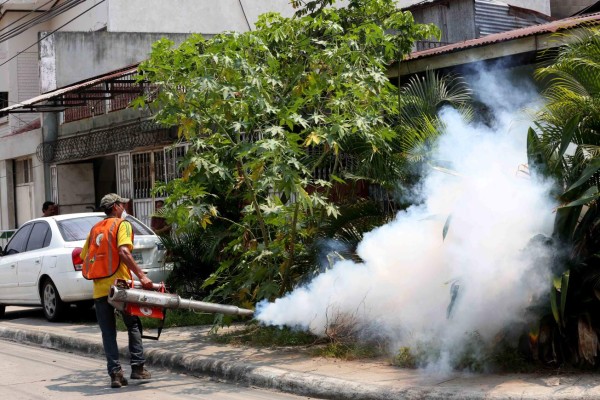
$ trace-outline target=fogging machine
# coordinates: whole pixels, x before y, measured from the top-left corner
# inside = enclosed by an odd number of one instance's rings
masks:
[[[183,299],[176,294],[167,293],[164,283],[154,283],[152,290],[144,290],[140,282],[128,280],[117,279],[110,289],[108,298],[108,302],[117,310],[134,316],[161,319],[163,323],[159,326],[157,336],[148,336],[142,335],[144,338],[156,340],[160,337],[166,316],[166,309],[185,309],[203,312],[245,316],[252,316],[254,311],[231,305],[225,305],[188,299]]]

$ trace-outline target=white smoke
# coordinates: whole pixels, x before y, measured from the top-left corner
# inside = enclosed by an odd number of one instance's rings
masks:
[[[422,184],[424,202],[399,213],[393,222],[369,232],[359,246],[358,253],[364,263],[340,262],[305,285],[272,303],[262,302],[257,307],[256,318],[265,324],[303,328],[321,336],[338,315],[351,315],[357,329],[364,332],[376,331],[391,341],[397,350],[400,346],[414,347],[418,342],[434,339],[441,345],[439,361],[447,358],[447,351],[461,347],[474,331],[486,342],[502,329],[519,320],[532,299],[547,291],[550,280],[548,272],[533,268],[530,257],[523,251],[530,239],[539,233],[550,235],[553,221],[552,204],[549,198],[550,184],[517,172],[520,166],[526,163],[526,133],[530,124],[520,111],[524,105],[531,106],[537,97],[519,95],[525,86],[514,88],[496,72],[479,72],[471,83],[480,100],[493,109],[496,118],[493,126],[466,123],[454,109],[444,108],[440,114],[448,129],[439,140],[436,159],[444,161],[457,175],[449,174],[440,170],[432,170]],[[460,286],[451,317],[447,318],[452,282]],[[442,233],[445,222],[452,215],[445,241]]]

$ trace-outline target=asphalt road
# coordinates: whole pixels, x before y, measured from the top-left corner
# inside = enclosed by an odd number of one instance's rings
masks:
[[[195,377],[152,368],[154,379],[147,381],[130,381],[129,386],[118,389],[110,389],[109,378],[105,371],[105,363],[103,358],[87,358],[72,354],[0,340],[0,389],[3,399],[12,400],[58,399],[63,400],[80,399],[91,396],[97,399],[129,399],[163,400],[180,399],[271,400],[298,400],[307,398],[287,394],[215,381],[205,377]],[[129,374],[129,365],[124,365],[125,371]]]

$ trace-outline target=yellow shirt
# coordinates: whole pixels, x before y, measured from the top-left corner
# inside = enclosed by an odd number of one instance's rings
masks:
[[[112,285],[116,279],[120,279],[131,280],[132,278],[131,272],[124,262],[121,261],[117,270],[112,276],[106,278],[96,279],[93,280],[93,298],[95,299],[108,296],[111,284]],[[130,252],[133,248],[132,233],[132,228],[130,222],[124,221],[120,224],[117,236],[117,243],[118,247],[125,245],[129,248]],[[89,234],[85,243],[80,256],[84,260],[88,250]]]

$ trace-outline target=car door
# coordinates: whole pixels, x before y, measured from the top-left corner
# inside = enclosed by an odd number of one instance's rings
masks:
[[[28,301],[32,300],[39,301],[38,287],[37,283],[44,257],[51,258],[56,258],[47,254],[51,238],[51,230],[49,224],[45,221],[36,221],[31,230],[27,243],[25,252],[18,262],[17,268],[18,290],[17,289],[18,297]]]
[[[0,301],[13,300],[17,299],[18,281],[17,268],[19,261],[23,258],[29,236],[34,224],[30,223],[21,227],[13,236],[3,251],[3,255],[0,259]]]

